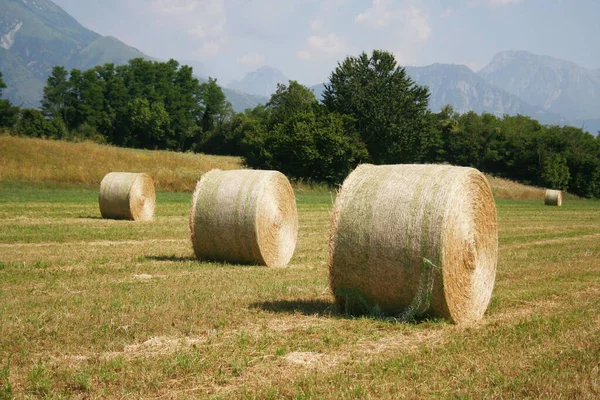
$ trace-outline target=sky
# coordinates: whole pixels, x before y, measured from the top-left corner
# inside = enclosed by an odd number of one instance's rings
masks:
[[[381,49],[394,53],[400,65],[422,66],[438,62],[466,65],[476,72],[488,64],[496,53],[503,50],[523,50],[568,60],[590,69],[600,68],[600,54],[597,50],[600,36],[600,0],[290,0],[53,0],[86,27],[106,36],[113,36],[155,58],[189,61],[197,75],[217,77],[219,84],[225,85],[264,65],[279,69],[286,76],[308,86],[326,81],[338,63],[348,56]]]

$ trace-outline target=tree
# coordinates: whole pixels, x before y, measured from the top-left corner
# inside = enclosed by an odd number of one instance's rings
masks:
[[[19,111],[19,107],[12,106],[11,102],[6,99],[1,99],[2,95],[2,89],[7,88],[7,86],[2,78],[2,74],[0,71],[0,127],[13,127],[16,123],[18,119]]]
[[[201,126],[204,132],[210,132],[217,126],[223,123],[232,113],[232,106],[226,99],[226,97],[220,86],[217,84],[217,80],[209,77],[209,80],[200,85],[200,96],[204,109],[201,121]]]
[[[312,91],[294,81],[290,81],[289,86],[279,84],[276,92],[264,108],[258,107],[255,113],[261,122],[247,125],[248,129],[244,136],[243,142],[246,162],[250,167],[278,170],[291,177],[330,183],[340,183],[355,166],[369,156],[354,127],[355,122],[351,117],[329,112],[317,102]]]
[[[8,88],[7,87],[5,83],[2,78],[2,75],[3,77],[1,70],[0,72],[0,98],[2,95],[2,89]]]
[[[405,69],[397,65],[393,55],[384,51],[374,50],[370,58],[365,52],[357,57],[347,57],[330,76],[330,81],[325,87],[323,102],[329,111],[350,116],[355,119],[355,127],[368,149],[371,160],[376,163],[420,162],[429,151],[428,147],[432,141],[429,137],[430,132],[427,128],[428,101],[429,93],[427,88],[415,84],[406,73]]]
[[[36,109],[23,109],[20,113],[20,117],[15,129],[19,134],[32,137],[61,139],[67,135],[67,131],[62,122],[59,118],[55,119],[47,119],[42,112]]]
[[[570,174],[566,158],[560,154],[552,154],[546,158],[541,178],[545,185],[553,189],[566,190],[570,179]]]
[[[129,103],[130,127],[131,135],[127,144],[137,147],[152,148],[167,148],[169,139],[166,135],[170,122],[170,118],[161,102],[156,102],[150,103],[146,98],[138,98]]]
[[[61,118],[67,127],[69,127],[69,122],[67,116],[70,112],[69,93],[70,89],[67,69],[61,66],[55,66],[52,71],[51,75],[48,77],[46,85],[43,90],[43,97],[41,103],[41,109],[45,116],[51,118]]]

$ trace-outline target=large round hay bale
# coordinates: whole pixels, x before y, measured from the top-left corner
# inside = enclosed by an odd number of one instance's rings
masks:
[[[545,205],[554,206],[562,206],[562,191],[558,190],[546,190],[545,195]]]
[[[196,257],[205,260],[260,264],[270,266],[284,266],[288,264],[295,250],[298,227],[298,220],[294,192],[287,178],[282,173],[275,171],[243,170],[234,170],[228,171],[212,170],[203,175],[199,181],[193,196],[190,217],[191,239]]]
[[[155,207],[155,189],[152,177],[147,174],[143,173],[111,172],[104,177],[100,185],[99,200],[99,204],[102,217],[116,219],[126,219],[140,221],[147,221],[152,220]]]
[[[377,311],[406,320],[424,316],[443,317],[455,323],[471,322],[481,319],[490,301],[495,281],[498,247],[497,223],[495,202],[486,178],[477,169],[440,165],[395,165],[375,166],[366,164],[360,166],[347,177],[338,196],[334,207],[330,239],[330,287],[339,305],[348,311],[360,307],[362,312]]]

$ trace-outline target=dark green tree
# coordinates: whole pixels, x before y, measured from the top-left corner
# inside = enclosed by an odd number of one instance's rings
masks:
[[[41,103],[41,109],[45,116],[49,118],[61,118],[65,125],[69,128],[68,116],[71,112],[69,98],[70,87],[68,79],[69,75],[66,69],[61,66],[55,66],[52,71],[51,75],[48,77],[46,85],[43,90],[43,97]]]
[[[67,136],[67,131],[61,119],[59,118],[53,119],[49,119],[40,111],[36,109],[21,109],[19,120],[16,126],[17,132],[22,135],[32,137],[48,138],[57,139],[61,139]]]
[[[547,156],[544,162],[543,171],[541,177],[542,182],[548,187],[554,189],[566,190],[570,179],[570,174],[566,158],[560,154],[552,154]]]
[[[415,84],[403,68],[397,65],[393,54],[375,49],[370,57],[364,52],[357,57],[347,57],[330,76],[330,82],[325,85],[323,101],[329,111],[350,116],[355,119],[355,127],[368,149],[371,161],[381,163],[416,162],[424,159],[434,141],[431,140],[427,117],[429,92],[427,88]]]
[[[217,80],[209,77],[209,80],[200,85],[200,97],[204,108],[201,120],[201,126],[204,132],[211,132],[216,127],[222,124],[232,113],[232,108],[220,86],[217,84]]]
[[[340,183],[355,166],[369,156],[354,126],[355,122],[351,117],[328,111],[317,102],[311,90],[291,80],[289,86],[279,85],[276,92],[264,108],[259,108],[256,112],[262,122],[249,125],[250,129],[245,133],[243,141],[246,163],[251,167],[279,170],[291,177],[321,182]]]
[[[2,95],[2,89],[7,88],[5,83],[2,78],[2,74],[0,71],[0,128],[4,127],[8,128],[13,127],[16,123],[18,119],[19,111],[19,107],[13,106],[9,100],[5,99],[1,99]]]

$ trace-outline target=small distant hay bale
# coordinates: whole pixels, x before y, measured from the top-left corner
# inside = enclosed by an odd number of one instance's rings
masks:
[[[546,190],[545,195],[545,200],[544,204],[550,206],[558,206],[558,207],[562,206],[562,191],[558,190]]]
[[[333,213],[329,247],[330,287],[340,307],[348,312],[366,312],[396,316],[399,320],[411,320],[422,316],[443,317],[455,323],[469,323],[481,319],[490,301],[495,281],[498,247],[497,219],[494,198],[486,178],[477,169],[440,165],[392,165],[376,166],[365,164],[360,166],[347,177],[336,200]]]
[[[205,260],[258,264],[269,266],[284,266],[288,264],[295,250],[298,230],[298,220],[294,192],[287,178],[281,173],[276,171],[242,170],[223,171],[216,169],[204,174],[199,181],[194,193],[191,207],[190,218],[191,239],[196,257]]]
[[[100,185],[99,200],[100,211],[103,218],[118,219],[125,219],[139,221],[149,221],[153,219],[155,204],[155,189],[153,180],[150,175],[143,173],[111,172],[104,177]]]

